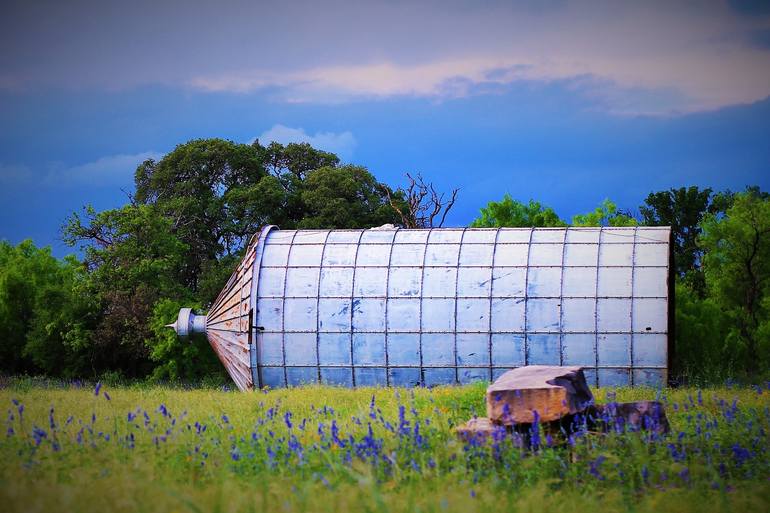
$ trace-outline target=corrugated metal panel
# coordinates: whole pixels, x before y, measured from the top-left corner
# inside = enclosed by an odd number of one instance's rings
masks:
[[[587,378],[598,384],[661,384],[666,380],[668,316],[669,228],[624,228],[369,230],[266,230],[247,256],[260,267],[253,272],[257,278],[255,326],[260,326],[255,347],[262,384],[272,387],[317,382],[347,385],[428,385],[493,379],[509,368],[529,364],[580,365],[587,368]],[[222,293],[219,305],[237,306]],[[261,264],[251,254],[261,251]]]

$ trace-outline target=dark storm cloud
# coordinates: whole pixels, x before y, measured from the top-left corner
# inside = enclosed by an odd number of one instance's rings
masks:
[[[244,92],[273,89],[277,100],[292,102],[342,102],[354,99],[410,95],[442,97],[482,93],[522,80],[549,81],[584,76],[594,77],[597,83],[616,83],[619,90],[669,91],[683,100],[673,110],[690,111],[759,100],[770,94],[770,55],[744,43],[748,40],[761,43],[765,23],[739,13],[761,11],[761,7],[738,3],[732,8],[720,2],[691,3],[686,1],[646,2],[571,2],[369,1],[295,2],[107,1],[36,2],[12,0],[4,5],[0,25],[0,89],[21,91],[43,87],[125,89],[152,84],[207,91]],[[663,102],[658,110],[666,113],[671,106]]]
[[[741,14],[750,16],[765,15],[770,15],[770,1],[766,0],[728,0],[728,3],[732,9]]]

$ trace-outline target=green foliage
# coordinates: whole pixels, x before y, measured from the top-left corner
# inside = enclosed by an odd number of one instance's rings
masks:
[[[672,371],[678,379],[688,382],[699,381],[721,382],[740,374],[741,363],[726,341],[731,323],[718,303],[710,298],[703,298],[687,283],[682,280],[677,280],[675,291],[675,345],[673,367]]]
[[[341,167],[324,167],[310,172],[302,185],[301,199],[305,208],[305,215],[297,225],[301,228],[368,228],[388,223],[398,223],[398,218],[395,211],[388,202],[381,185],[365,168],[358,166],[345,166]]]
[[[69,217],[62,230],[65,242],[82,250],[83,263],[71,258],[59,261],[27,240],[15,247],[0,242],[0,373],[44,373],[50,376],[114,376],[118,379],[152,378],[158,380],[197,381],[204,377],[219,381],[223,371],[205,341],[181,342],[164,325],[173,321],[180,306],[197,305],[203,312],[214,300],[244,252],[247,241],[263,225],[276,224],[283,228],[364,228],[386,224],[417,225],[412,202],[423,193],[437,195],[419,179],[422,188],[392,191],[361,166],[341,165],[338,157],[305,144],[240,144],[220,139],[198,139],[180,145],[160,159],[143,162],[135,172],[136,191],[128,206],[99,212],[90,207]],[[671,373],[693,379],[762,374],[770,362],[770,195],[753,186],[738,194],[691,187],[650,193],[640,209],[643,224],[672,226],[677,281],[675,358]],[[471,227],[554,227],[567,226],[554,210],[533,200],[523,204],[505,193],[501,201],[489,201]],[[607,199],[593,211],[572,217],[573,226],[637,226],[637,220]]]
[[[501,202],[490,202],[480,210],[480,216],[471,223],[470,227],[562,227],[567,225],[556,213],[552,208],[543,206],[538,202],[531,200],[526,204],[512,198],[509,194],[505,194]],[[619,211],[615,203],[606,198],[594,211],[585,214],[572,216],[572,226],[637,226],[637,221],[630,214]]]
[[[129,377],[142,377],[152,370],[147,343],[154,335],[148,323],[155,302],[162,298],[183,298],[191,295],[184,285],[187,277],[188,247],[173,234],[173,221],[163,215],[158,206],[150,204],[139,204],[97,213],[90,207],[85,209],[83,215],[73,214],[64,229],[64,240],[71,244],[84,243],[84,264],[89,268],[86,285],[89,294],[98,302],[101,310],[97,324],[90,334],[90,343],[95,355],[92,364],[95,371],[119,370]]]
[[[706,214],[710,213],[715,214],[723,213],[732,201],[732,192],[714,194],[711,188],[701,190],[695,186],[650,193],[641,207],[642,224],[649,226],[670,226],[672,231],[675,268],[678,276],[687,280],[692,288],[702,297],[705,291],[705,284],[700,264],[702,251],[697,244],[697,239],[702,230],[700,224]]]
[[[83,293],[83,267],[73,257],[59,261],[51,255],[50,248],[38,248],[28,239],[15,247],[0,241],[0,373],[43,372],[52,376],[69,376],[83,373],[89,366],[89,353],[90,345],[87,334],[96,310],[92,297]]]
[[[552,208],[543,206],[538,202],[531,200],[526,204],[513,199],[507,192],[501,201],[497,202],[493,201],[480,210],[480,216],[471,223],[470,227],[558,227],[567,225],[558,216]]]
[[[170,223],[169,230],[186,247],[182,278],[184,284],[195,292],[203,265],[224,253],[238,252],[247,238],[268,220],[269,213],[260,202],[250,202],[254,198],[244,192],[254,189],[267,174],[258,147],[217,139],[199,139],[180,145],[157,162],[149,160],[139,166],[135,174],[136,188],[135,200],[140,204],[155,206],[157,212]],[[233,217],[232,212],[238,213],[239,217]]]
[[[338,167],[340,160],[335,154],[314,149],[309,143],[291,143],[285,146],[272,141],[267,147],[262,147],[256,140],[253,145],[257,150],[263,162],[271,174],[275,176],[281,176],[289,174],[302,181],[310,171],[327,167]]]
[[[135,174],[136,192],[130,205],[97,213],[91,206],[69,217],[63,229],[65,243],[82,248],[87,273],[83,275],[82,292],[96,304],[93,325],[79,334],[90,351],[91,376],[118,371],[128,378],[151,376],[155,379],[188,380],[210,375],[219,380],[222,371],[208,345],[200,340],[190,344],[179,342],[165,324],[173,321],[180,305],[198,305],[204,311],[216,297],[244,252],[247,240],[265,224],[276,224],[284,228],[362,228],[397,222],[396,212],[387,201],[388,190],[361,166],[340,166],[336,155],[314,149],[308,144],[243,145],[219,139],[198,139],[180,145],[156,162],[150,159],[138,166]]]
[[[185,382],[189,383],[195,382],[202,376],[212,376],[224,374],[223,368],[204,337],[200,336],[193,337],[189,340],[184,340],[178,337],[175,332],[169,329],[166,325],[175,321],[181,307],[199,308],[195,304],[189,301],[177,301],[169,299],[162,299],[155,303],[149,323],[154,335],[146,341],[149,351],[149,358],[156,363],[151,378],[158,381]]]
[[[703,233],[697,241],[704,252],[703,263],[708,296],[718,303],[730,322],[727,342],[738,359],[750,373],[765,369],[770,361],[770,339],[766,336],[770,328],[770,199],[747,192],[735,195],[732,205],[723,216],[708,214],[702,224]]]
[[[585,214],[579,214],[572,217],[572,226],[587,227],[603,226],[620,227],[636,226],[639,223],[629,214],[618,211],[616,204],[609,199],[605,199],[595,210]]]

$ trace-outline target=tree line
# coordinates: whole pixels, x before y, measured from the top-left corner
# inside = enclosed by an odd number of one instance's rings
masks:
[[[182,144],[158,160],[146,160],[135,169],[135,189],[123,207],[99,212],[88,206],[66,219],[61,229],[64,242],[80,250],[81,258],[54,259],[49,248],[38,248],[29,240],[15,246],[0,241],[0,374],[41,374],[65,378],[116,376],[132,379],[198,381],[204,377],[224,378],[222,368],[205,340],[182,342],[163,325],[173,321],[181,305],[205,309],[214,300],[244,252],[249,238],[265,223],[287,228],[366,228],[389,223],[409,228],[441,225],[457,196],[457,189],[443,195],[419,175],[407,175],[408,185],[395,188],[379,182],[365,167],[343,164],[336,155],[301,144],[239,144],[219,139],[201,139]],[[770,197],[755,187],[736,193],[691,187],[650,193],[636,215],[607,200],[590,213],[574,216],[569,224],[579,226],[669,225],[673,228],[676,275],[676,360],[673,372],[684,379],[713,379],[761,374],[770,362]],[[483,207],[471,227],[568,226],[554,210],[535,201],[520,202],[507,195]]]

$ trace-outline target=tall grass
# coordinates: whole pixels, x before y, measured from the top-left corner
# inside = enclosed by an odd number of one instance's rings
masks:
[[[451,428],[474,415],[484,415],[484,383],[469,386],[428,389],[363,388],[354,390],[318,386],[251,393],[163,388],[107,388],[15,386],[0,390],[0,402],[7,416],[0,438],[0,502],[3,511],[192,511],[452,511],[499,510],[536,511],[560,509],[662,511],[767,511],[770,497],[770,390],[761,387],[663,390],[633,388],[597,390],[596,399],[624,401],[658,398],[664,402],[673,431],[666,437],[627,432],[599,435],[580,433],[567,441],[545,438],[536,450],[520,449],[504,438],[481,444],[460,442]]]

